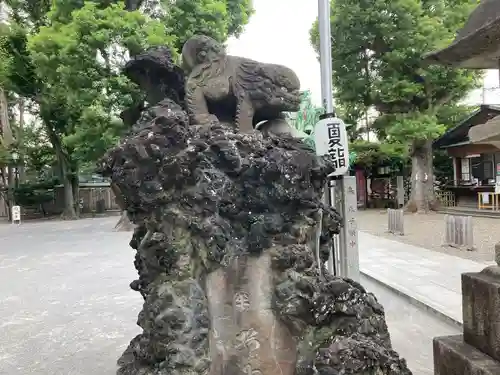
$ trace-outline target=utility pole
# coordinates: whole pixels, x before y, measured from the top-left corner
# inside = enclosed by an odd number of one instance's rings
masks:
[[[325,188],[325,203],[335,206],[341,213],[344,223],[339,236],[334,242],[334,249],[330,249],[330,260],[329,265],[330,271],[341,277],[348,277],[359,282],[359,260],[356,216],[357,206],[356,183],[355,177],[345,175],[335,177]],[[336,117],[333,103],[332,70],[330,14],[330,0],[318,0],[318,18],[320,42],[320,57],[322,98],[326,113],[321,117],[335,119]],[[342,124],[345,134],[345,124],[337,119],[336,122]],[[347,152],[347,143],[343,148]],[[317,252],[319,243],[317,239]]]

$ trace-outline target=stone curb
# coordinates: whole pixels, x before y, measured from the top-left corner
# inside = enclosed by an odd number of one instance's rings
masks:
[[[461,320],[436,306],[432,306],[432,303],[427,301],[423,301],[423,298],[419,298],[414,292],[412,296],[411,291],[403,290],[406,289],[399,286],[394,285],[389,281],[384,279],[379,275],[375,276],[368,271],[361,269],[360,272],[363,276],[367,278],[381,286],[386,288],[395,293],[406,300],[413,305],[426,310],[435,315],[439,318],[461,329],[463,325]]]

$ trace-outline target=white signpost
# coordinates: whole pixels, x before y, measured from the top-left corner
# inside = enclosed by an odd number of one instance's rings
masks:
[[[21,210],[20,206],[19,206],[15,205],[17,206],[12,206],[11,213],[12,219],[12,223],[15,224],[21,224]]]
[[[334,187],[330,191],[331,205],[341,212],[344,222],[340,235],[335,237],[333,242],[334,246],[330,253],[328,265],[329,271],[343,277],[348,277],[359,281],[359,265],[358,242],[356,215],[357,209],[356,178],[351,176],[344,176],[348,173],[349,165],[348,138],[345,124],[341,119],[334,117],[321,119],[316,125],[314,131],[314,139],[317,156],[329,156],[333,165],[336,169],[329,177],[342,176],[342,178],[333,181]],[[318,228],[316,243],[316,256],[319,262],[319,239],[321,228]],[[323,214],[320,213],[320,220]]]
[[[314,137],[316,153],[319,156],[329,155],[333,159],[332,162],[336,170],[329,176],[338,176],[346,174],[349,168],[349,161],[348,140],[346,126],[341,119],[335,117],[333,118],[326,118],[321,120],[315,125],[314,132]]]
[[[336,117],[333,102],[331,41],[330,0],[318,0],[318,19],[320,46],[320,59],[322,98],[326,112],[326,118],[317,123],[315,130],[315,140],[317,153],[328,154],[335,158],[337,168],[333,175],[332,185],[325,187],[324,202],[337,208],[343,217],[344,223],[340,236],[334,240],[335,252],[335,262],[333,262],[334,253],[331,249],[329,265],[330,272],[342,277],[347,277],[359,281],[359,265],[358,242],[356,218],[357,205],[356,182],[355,177],[346,175],[349,168],[348,140],[344,123]],[[316,242],[317,257],[319,262],[319,236],[322,232],[319,227]]]

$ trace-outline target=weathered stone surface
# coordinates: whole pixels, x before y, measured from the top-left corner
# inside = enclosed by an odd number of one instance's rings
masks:
[[[314,368],[321,374],[411,374],[404,359],[400,359],[397,353],[392,350],[390,339],[385,320],[383,307],[378,303],[375,297],[354,281],[333,276],[323,270],[321,278],[318,274],[317,266],[310,248],[299,244],[271,250],[276,286],[274,300],[275,311],[299,339],[297,370],[299,374],[312,374]]]
[[[110,177],[120,205],[137,226],[130,245],[137,251],[135,263],[139,276],[130,286],[142,294],[145,302],[137,322],[144,332],[134,339],[119,361],[121,375],[219,374],[284,375],[318,373],[322,374],[397,375],[410,374],[405,362],[392,350],[383,310],[374,297],[355,282],[334,277],[323,270],[321,277],[312,249],[319,210],[323,211],[323,229],[320,242],[325,250],[342,223],[337,211],[322,204],[322,189],[333,168],[328,159],[318,158],[310,148],[289,134],[267,135],[253,131],[244,134],[235,126],[237,114],[226,113],[229,122],[219,122],[214,115],[198,117],[194,126],[178,97],[171,96],[144,111],[128,137],[104,158],[100,167],[102,173]],[[251,62],[247,77],[260,84],[267,68]],[[263,99],[258,108],[275,110],[283,108]],[[264,89],[257,85],[242,88],[244,95]],[[286,70],[281,70],[285,77],[268,77],[273,87],[272,79],[287,79]],[[221,68],[210,59],[208,70]],[[224,82],[230,78],[227,71],[218,77]],[[321,251],[321,263],[327,259],[328,252]],[[187,64],[197,69],[192,60]],[[227,99],[226,94],[216,98]]]
[[[155,105],[163,99],[168,98],[178,103],[182,103],[184,99],[184,75],[181,68],[174,64],[171,51],[169,47],[151,47],[144,52],[133,57],[124,67],[124,72],[127,77],[141,87],[141,88],[147,95],[146,99],[149,105]]]
[[[192,117],[194,123],[204,123],[210,120],[210,113],[215,113],[219,120],[227,120],[227,113],[240,131],[247,132],[251,131],[257,123],[266,120],[272,120],[280,117],[283,111],[298,111],[300,103],[300,81],[294,72],[285,66],[262,63],[245,58],[227,55],[222,45],[211,38],[206,36],[199,35],[191,37],[185,44],[182,51],[183,67],[189,74],[186,81],[186,103],[188,112]]]
[[[463,320],[464,338],[467,343],[475,347],[494,358],[500,361],[500,267],[494,266],[486,269],[478,273],[468,273],[462,275],[463,315]]]
[[[434,339],[433,343],[434,353],[434,357],[435,375],[496,375],[500,374],[500,364],[487,355],[470,345],[464,342],[462,334],[456,336],[438,337]]]
[[[142,53],[135,56],[126,64],[123,71],[126,76],[140,87],[146,95],[121,112],[120,116],[126,126],[130,127],[140,120],[141,113],[151,107],[156,105],[161,101],[168,98],[182,107],[184,104],[184,74],[181,68],[174,64],[173,60],[172,53],[168,47],[152,47]]]
[[[211,323],[212,341],[210,347],[212,359],[212,367],[211,374],[232,374],[237,373],[269,375],[273,374],[294,375],[297,354],[296,341],[290,331],[273,312],[272,299],[274,287],[269,254],[263,254],[258,257],[242,255],[232,260],[227,268],[217,270],[207,275],[207,283],[206,287]]]
[[[208,356],[208,321],[205,295],[201,286],[190,274],[189,257],[186,251],[190,248],[183,241],[184,233],[173,228],[167,229],[150,224],[137,226],[130,244],[137,251],[134,263],[140,278],[131,283],[131,288],[140,292],[145,300],[143,309],[139,315],[137,323],[144,331],[134,338],[127,349],[118,361],[119,369],[117,374],[122,375],[143,374],[145,375],[184,374],[187,368],[196,373],[205,373],[210,363]]]

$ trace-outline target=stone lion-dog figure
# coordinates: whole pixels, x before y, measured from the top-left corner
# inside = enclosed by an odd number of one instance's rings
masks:
[[[187,75],[185,87],[186,91],[185,101],[187,109],[195,124],[202,124],[212,120],[215,116],[209,113],[208,102],[224,104],[227,109],[232,104],[236,106],[234,119],[237,127],[242,132],[249,132],[254,129],[254,125],[262,121],[283,118],[282,112],[297,112],[300,105],[300,82],[296,74],[290,69],[284,66],[264,63],[241,57],[227,55],[224,46],[208,36],[197,35],[190,38],[184,45],[182,51],[182,66]]]

